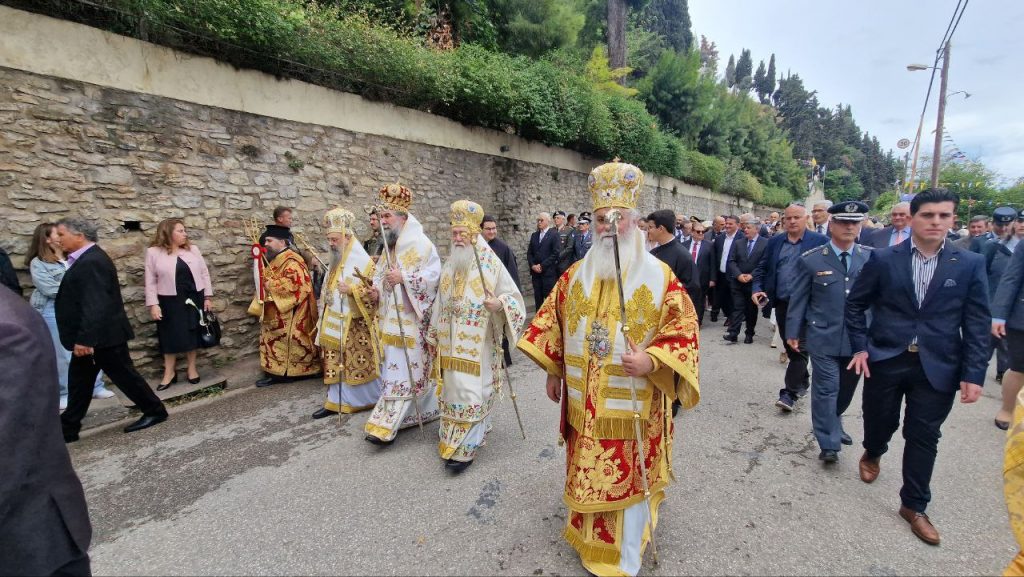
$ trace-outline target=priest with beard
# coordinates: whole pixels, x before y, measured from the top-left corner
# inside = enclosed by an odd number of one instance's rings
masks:
[[[323,222],[330,248],[330,263],[320,300],[320,320],[317,333],[317,343],[322,353],[324,382],[328,387],[327,398],[323,406],[311,415],[315,420],[340,413],[350,414],[373,408],[380,395],[376,308],[369,295],[370,287],[360,278],[372,278],[375,265],[353,232],[354,216],[350,211],[336,207],[325,214]]]
[[[304,260],[288,243],[290,232],[288,228],[280,225],[266,225],[265,242],[267,263],[262,277],[265,293],[263,315],[261,320],[260,351],[261,366],[266,375],[255,383],[261,387],[319,374],[321,370],[319,349],[314,342],[314,334],[317,324],[317,307],[315,301],[312,280]]]
[[[441,263],[435,246],[424,233],[422,225],[409,211],[412,201],[412,191],[398,183],[380,188],[378,214],[385,233],[385,245],[377,267],[370,295],[371,301],[378,304],[379,329],[383,355],[381,374],[381,395],[364,428],[367,441],[381,446],[390,445],[395,439],[399,430],[435,419],[439,415],[436,391],[429,384],[431,358],[425,351],[425,334],[430,324],[431,308],[436,295]]]
[[[451,242],[450,257],[442,269],[437,297],[434,301],[427,341],[434,350],[434,372],[437,379],[441,419],[439,433],[439,452],[448,469],[457,474],[471,465],[490,427],[490,414],[501,394],[505,378],[501,347],[502,335],[516,342],[526,317],[525,302],[515,282],[499,258],[480,234],[483,211],[479,204],[464,199],[451,204]]]
[[[695,310],[683,287],[668,266],[644,250],[636,209],[644,175],[636,166],[615,161],[595,168],[588,179],[593,203],[596,239],[591,249],[560,278],[517,346],[547,372],[547,395],[553,401],[562,403],[560,436],[566,447],[567,470],[563,499],[569,510],[564,535],[580,556],[584,568],[594,575],[636,575],[641,567],[642,555],[657,520],[657,511],[673,473],[671,465],[673,434],[670,404],[678,398],[685,409],[698,403],[698,328]],[[613,237],[617,228],[625,318],[621,318]],[[646,470],[650,499],[645,499],[642,470]],[[636,436],[634,418],[640,424],[640,439]],[[637,406],[633,407],[631,389],[635,390]]]

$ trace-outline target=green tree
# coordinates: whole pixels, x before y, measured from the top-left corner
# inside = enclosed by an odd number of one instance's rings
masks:
[[[528,55],[536,58],[549,51],[569,46],[575,45],[578,35],[584,24],[584,15],[573,3],[560,0],[486,0],[496,28],[498,45],[503,52]]]
[[[646,103],[647,109],[660,119],[664,127],[681,139],[686,146],[695,147],[706,122],[713,94],[713,86],[711,82],[700,75],[700,53],[695,50],[682,54],[677,54],[671,50],[665,50],[657,64],[638,85],[641,97]]]
[[[763,103],[765,103],[765,98],[764,89],[766,77],[766,69],[764,61],[761,59],[753,77],[753,88],[759,99]]]
[[[641,13],[640,22],[643,28],[659,35],[667,42],[669,47],[679,54],[687,53],[693,46],[694,42],[687,0],[651,0]]]
[[[768,98],[761,101],[766,104],[770,103],[775,90],[776,82],[776,71],[775,56],[773,52],[770,58],[768,68],[766,72],[764,84],[765,92]]]
[[[585,68],[585,78],[598,90],[608,94],[629,97],[634,96],[639,91],[621,85],[620,80],[631,73],[631,69],[627,67],[614,69],[610,68],[607,54],[603,45],[599,45],[594,47],[591,57]]]
[[[744,93],[749,92],[752,86],[752,75],[753,69],[751,53],[749,49],[743,49],[740,57],[736,64],[736,85],[739,91]]]
[[[734,56],[730,55],[725,72],[725,76],[724,77],[727,88],[733,88],[736,83],[736,65]]]
[[[717,75],[717,68],[719,60],[719,53],[716,44],[710,41],[702,34],[700,44],[701,63],[702,69],[702,75],[714,79]]]

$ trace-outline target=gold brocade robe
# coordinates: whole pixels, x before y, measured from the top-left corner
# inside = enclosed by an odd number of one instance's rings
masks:
[[[370,288],[355,276],[356,270],[365,278],[373,278],[375,266],[355,238],[347,246],[340,263],[331,271],[323,287],[320,301],[321,311],[317,341],[323,355],[324,383],[328,385],[343,383],[354,386],[370,383],[379,377],[380,349],[377,334],[376,316],[377,306],[369,299]],[[340,284],[348,285],[349,293],[345,296],[337,290]]]
[[[1009,514],[1009,521],[1019,547],[1024,551],[1024,390],[1017,396],[1012,425],[1007,434],[1007,441],[1004,454],[1004,494]],[[1019,551],[1004,571],[1005,576],[1024,576],[1024,552]]]
[[[320,373],[320,357],[318,347],[313,343],[317,320],[317,310],[314,297],[312,280],[302,257],[289,248],[276,255],[265,269],[266,296],[261,324],[260,345],[261,366],[266,373],[277,376],[304,376]]]
[[[562,276],[517,345],[549,373],[563,378],[561,435],[566,445],[567,471],[563,500],[570,510],[564,537],[577,549],[589,570],[604,572],[619,561],[622,544],[622,511],[645,500],[632,418],[629,383],[621,364],[621,352],[625,348],[619,322],[620,313],[616,280],[578,279],[581,261]],[[642,443],[655,520],[664,489],[672,477],[671,462],[672,427],[670,403],[678,398],[687,409],[699,402],[698,373],[698,333],[695,310],[682,285],[664,264],[645,253],[625,284],[627,331],[632,339],[655,360],[655,370],[644,378],[634,378],[640,410]]]

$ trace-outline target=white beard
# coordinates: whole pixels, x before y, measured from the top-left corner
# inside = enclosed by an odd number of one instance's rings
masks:
[[[467,246],[460,247],[455,246],[453,242],[450,246],[450,256],[448,261],[454,272],[465,275],[469,272],[470,268],[475,266],[475,259],[473,247]]]
[[[585,260],[594,260],[597,265],[594,269],[595,275],[602,280],[609,280],[615,278],[616,274],[614,248],[614,239],[610,236],[597,238],[585,256]],[[628,226],[626,232],[619,237],[619,242],[622,248],[630,246],[638,232],[634,226]],[[627,250],[620,250],[620,265],[623,270],[628,269],[633,259],[633,253]]]

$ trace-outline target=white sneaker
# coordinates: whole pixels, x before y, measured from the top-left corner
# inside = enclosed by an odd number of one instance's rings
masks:
[[[60,411],[64,411],[67,407],[68,402],[68,398],[65,394],[60,396],[59,405],[59,409]]]
[[[105,388],[99,388],[94,390],[93,397],[95,399],[106,399],[114,397],[115,395],[113,392]]]

